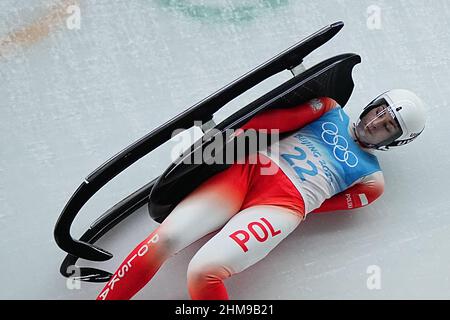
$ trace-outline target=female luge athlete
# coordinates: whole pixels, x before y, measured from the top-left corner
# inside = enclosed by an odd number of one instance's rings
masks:
[[[189,264],[187,274],[188,291],[192,299],[229,299],[223,280],[244,270],[262,259],[296,228],[307,214],[358,208],[370,204],[383,194],[384,181],[381,169],[373,150],[384,150],[409,143],[423,131],[425,124],[425,114],[423,104],[415,94],[407,90],[397,89],[382,94],[365,107],[356,124],[350,124],[349,117],[335,101],[326,97],[312,100],[302,105],[287,109],[269,110],[258,115],[244,125],[241,129],[278,129],[281,133],[288,132],[288,136],[273,144],[266,150],[258,153],[258,161],[254,164],[235,164],[204,182],[180,202],[166,219],[142,242],[131,252],[96,299],[130,299],[150,280],[166,260],[195,241],[212,232],[219,230],[196,254]],[[271,175],[261,174],[262,170],[272,166],[279,169]]]

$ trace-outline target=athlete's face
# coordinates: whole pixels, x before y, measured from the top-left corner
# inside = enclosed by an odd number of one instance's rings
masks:
[[[357,125],[356,130],[358,140],[365,145],[376,145],[383,142],[387,142],[386,144],[390,143],[402,131],[386,105],[381,105],[376,107],[371,110],[363,117],[361,119]]]

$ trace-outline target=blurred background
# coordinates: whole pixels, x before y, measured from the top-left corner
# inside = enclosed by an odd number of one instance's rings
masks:
[[[0,261],[1,299],[94,299],[104,285],[87,283],[74,286],[59,274],[59,266],[65,255],[54,242],[53,229],[57,218],[73,192],[88,174],[120,150],[177,114],[246,72],[325,25],[342,20],[346,26],[337,36],[305,59],[306,68],[337,54],[348,52],[358,53],[364,61],[354,69],[355,89],[345,111],[355,119],[363,107],[380,93],[392,88],[406,88],[415,92],[425,101],[428,112],[427,129],[415,143],[394,151],[378,154],[386,182],[385,195],[367,208],[311,216],[267,257],[249,269],[226,281],[231,299],[450,299],[450,199],[445,194],[450,176],[449,143],[450,130],[446,118],[450,117],[448,94],[450,35],[449,31],[450,3],[446,0],[316,0],[47,0],[43,1],[1,0],[0,5]],[[72,235],[78,238],[103,211],[159,174],[170,162],[171,142],[137,163],[106,186],[83,209],[72,228]],[[211,235],[193,244],[167,262],[135,299],[189,299],[186,284],[186,271],[190,259]],[[131,249],[157,227],[143,207],[97,244],[115,254],[114,258],[100,266],[113,272]],[[218,121],[290,77],[288,71],[266,81],[231,103],[219,113]]]

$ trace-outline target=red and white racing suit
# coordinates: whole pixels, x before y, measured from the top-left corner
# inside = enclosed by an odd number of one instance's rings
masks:
[[[275,150],[260,152],[257,163],[233,164],[229,168],[205,181],[179,203],[163,223],[133,250],[116,271],[113,277],[100,293],[97,299],[129,299],[148,283],[166,260],[194,242],[210,233],[218,231],[196,254],[189,264],[187,272],[187,285],[192,299],[229,299],[223,280],[244,270],[262,259],[296,228],[309,212],[317,213],[358,208],[370,204],[382,194],[384,186],[383,176],[375,156],[359,146],[355,141],[348,117],[335,101],[329,98],[319,98],[293,108],[271,110],[261,113],[244,125],[241,129],[278,129],[282,133],[293,132],[278,142]],[[275,166],[279,169],[272,175],[261,175],[262,169]]]

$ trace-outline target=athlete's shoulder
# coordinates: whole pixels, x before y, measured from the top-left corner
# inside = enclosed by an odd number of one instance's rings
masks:
[[[326,97],[318,97],[320,98],[315,98],[310,100],[306,103],[310,108],[313,112],[314,114],[318,114],[322,115],[330,111],[335,109],[340,108],[339,104],[334,100],[330,98]]]
[[[328,97],[318,97],[320,98],[315,98],[308,101],[309,106],[314,110],[312,111],[319,112],[319,111],[323,114],[324,114],[334,109],[340,108],[339,104],[333,99]]]

